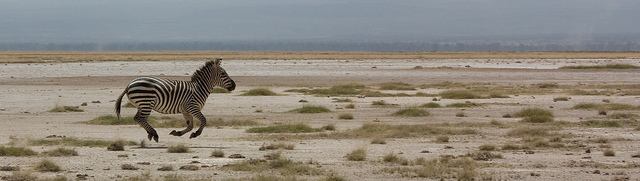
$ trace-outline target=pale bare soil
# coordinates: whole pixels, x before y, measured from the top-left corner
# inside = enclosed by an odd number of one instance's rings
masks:
[[[271,151],[258,151],[263,144],[282,142],[295,145],[294,150],[282,150],[282,157],[306,163],[312,162],[311,166],[350,180],[424,180],[419,177],[383,172],[383,168],[403,167],[381,161],[384,156],[392,152],[410,160],[418,158],[434,159],[446,155],[461,157],[478,150],[479,145],[491,144],[499,147],[507,143],[522,143],[521,138],[504,136],[508,131],[517,127],[538,125],[519,123],[520,118],[502,118],[506,114],[511,114],[527,107],[538,107],[553,111],[556,120],[573,123],[593,119],[608,119],[594,110],[569,109],[579,103],[601,103],[605,99],[613,103],[640,106],[640,98],[636,95],[615,94],[603,95],[569,95],[561,91],[539,95],[511,95],[507,98],[477,99],[442,99],[436,102],[442,105],[470,101],[483,106],[468,108],[430,108],[431,116],[414,118],[390,116],[396,110],[432,102],[434,97],[347,97],[354,101],[356,109],[343,109],[349,103],[335,103],[332,97],[306,95],[283,91],[296,88],[323,88],[346,83],[358,83],[373,87],[386,82],[402,82],[416,85],[440,83],[448,81],[468,84],[485,83],[494,86],[529,86],[540,83],[556,83],[560,85],[625,85],[640,84],[639,70],[570,70],[557,68],[567,65],[598,65],[614,63],[640,65],[638,59],[483,59],[411,60],[379,59],[375,60],[232,60],[223,62],[223,66],[238,84],[235,92],[227,94],[212,94],[203,111],[208,120],[254,120],[265,126],[277,124],[304,123],[316,128],[331,124],[335,125],[337,131],[326,131],[327,134],[356,129],[367,123],[402,125],[410,124],[477,123],[501,122],[506,126],[471,126],[479,134],[463,135],[451,135],[448,143],[435,143],[437,135],[431,136],[387,139],[387,144],[371,144],[371,138],[353,139],[306,139],[282,136],[274,136],[245,132],[249,127],[207,127],[199,138],[169,136],[171,130],[180,128],[157,128],[160,138],[159,143],[147,142],[147,147],[127,146],[125,151],[109,151],[104,147],[71,147],[78,151],[79,156],[65,157],[48,157],[44,156],[14,157],[0,156],[0,166],[18,166],[25,171],[34,170],[34,165],[46,158],[61,166],[64,171],[52,173],[29,172],[43,179],[61,175],[73,180],[78,175],[87,174],[89,180],[115,180],[148,175],[155,179],[160,179],[167,175],[177,175],[183,178],[215,180],[251,177],[257,175],[280,175],[273,171],[263,173],[232,171],[221,167],[250,159],[261,159]],[[12,140],[29,139],[45,139],[50,135],[110,141],[120,139],[138,142],[147,138],[146,132],[137,125],[113,126],[91,125],[80,123],[104,115],[114,115],[113,102],[131,80],[138,76],[151,75],[186,80],[193,71],[202,65],[203,61],[183,61],[137,62],[116,61],[112,62],[38,63],[0,64],[0,145],[8,146]],[[477,162],[476,179],[505,180],[589,180],[640,179],[640,158],[634,158],[640,147],[640,132],[633,127],[595,127],[542,124],[551,127],[560,127],[557,132],[571,134],[566,148],[535,148],[527,150],[497,150],[505,158]],[[299,114],[287,112],[305,105],[321,105],[331,109],[331,113]],[[282,96],[237,96],[253,88],[268,88]],[[344,156],[357,148],[367,149],[366,161],[348,161]],[[80,107],[85,112],[47,112],[57,105],[79,106],[85,102],[89,105]],[[392,92],[437,94],[450,88],[444,87]],[[167,153],[166,147],[183,143],[191,149],[191,153]],[[221,149],[226,155],[243,154],[245,159],[219,158],[211,157],[211,151]],[[55,149],[62,146],[25,146],[39,152]],[[293,175],[300,179],[315,180],[325,178],[326,174],[318,176]],[[182,165],[197,165],[201,170],[193,171],[177,170]],[[384,100],[397,106],[373,106],[372,101]],[[120,169],[123,164],[133,164],[142,169],[134,171]],[[352,113],[354,120],[337,119],[340,113]],[[133,116],[136,109],[123,107],[123,116]],[[603,156],[606,146],[615,151],[615,156]],[[172,165],[175,171],[157,171],[164,165]],[[597,143],[592,141],[601,137],[609,138],[609,143]],[[569,101],[552,101],[557,97],[571,97]],[[0,171],[1,176],[13,175],[12,171]],[[599,91],[621,92],[614,88]],[[620,112],[640,114],[638,110]],[[455,117],[462,111],[466,117]],[[136,164],[142,162],[151,163],[147,165]],[[418,65],[423,69],[412,69]]]

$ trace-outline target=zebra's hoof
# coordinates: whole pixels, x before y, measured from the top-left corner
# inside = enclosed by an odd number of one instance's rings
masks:
[[[183,135],[180,131],[172,130],[174,131],[170,132],[170,135],[177,136],[182,136]]]
[[[199,136],[200,134],[197,132],[195,132],[190,135],[190,139],[193,138],[195,138]]]
[[[150,141],[153,140],[156,142],[158,142],[159,137],[156,133],[156,135],[152,135],[150,134],[149,133],[148,138]]]

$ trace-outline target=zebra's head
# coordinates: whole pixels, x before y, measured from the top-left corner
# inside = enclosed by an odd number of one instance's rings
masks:
[[[212,86],[218,86],[224,88],[229,91],[235,90],[236,84],[229,76],[226,72],[220,65],[222,59],[215,59],[215,60],[207,62],[200,70],[196,71],[192,77],[192,81],[208,81],[206,83]],[[214,87],[209,87],[212,88]]]
[[[232,91],[235,90],[236,85],[235,83],[229,76],[226,72],[220,65],[222,59],[219,58],[214,60],[214,72],[213,70],[214,75],[211,80],[214,85],[222,87],[228,90],[228,91]]]

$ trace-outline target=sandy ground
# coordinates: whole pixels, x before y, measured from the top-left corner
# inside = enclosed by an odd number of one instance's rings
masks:
[[[357,129],[365,123],[377,122],[395,124],[454,123],[460,122],[485,123],[495,120],[514,124],[519,118],[503,118],[502,115],[515,112],[526,107],[541,107],[553,110],[557,120],[575,122],[599,117],[596,111],[572,110],[573,105],[584,102],[602,103],[603,98],[618,103],[640,106],[640,98],[636,96],[613,95],[589,96],[572,96],[570,101],[553,102],[553,98],[566,95],[509,95],[510,98],[476,99],[469,101],[485,104],[481,107],[429,109],[433,116],[416,118],[393,117],[388,115],[401,108],[431,102],[434,97],[401,97],[349,98],[355,101],[356,109],[343,109],[345,103],[334,103],[331,98],[283,92],[293,88],[323,87],[354,82],[371,86],[386,82],[403,82],[417,85],[438,83],[446,81],[466,83],[490,83],[498,85],[527,85],[552,82],[564,85],[589,84],[640,84],[639,70],[570,70],[557,68],[568,65],[599,65],[613,63],[640,65],[638,59],[576,60],[536,60],[532,59],[512,60],[463,60],[238,60],[224,61],[223,66],[237,83],[237,90],[229,94],[212,94],[203,111],[207,119],[240,120],[254,120],[266,125],[277,123],[304,123],[316,127],[334,123],[338,131]],[[170,61],[166,62],[101,62],[6,64],[0,65],[0,145],[8,145],[12,139],[43,139],[51,134],[84,139],[115,140],[122,139],[138,142],[146,138],[146,132],[137,125],[117,126],[101,126],[78,123],[105,115],[114,115],[113,102],[131,80],[138,76],[151,75],[186,80],[193,71],[202,65],[201,61]],[[147,148],[127,147],[125,151],[108,151],[103,147],[75,147],[80,156],[47,158],[60,165],[64,171],[53,173],[33,172],[42,179],[62,175],[70,179],[86,174],[90,180],[104,180],[123,179],[148,174],[155,179],[171,174],[212,180],[249,177],[258,173],[236,172],[222,169],[221,166],[252,158],[260,159],[269,152],[257,149],[264,144],[278,141],[261,138],[259,134],[244,132],[249,127],[229,127],[219,128],[207,127],[199,138],[175,137],[168,134],[174,128],[157,128],[160,138],[160,143],[149,142]],[[639,149],[640,133],[632,128],[566,127],[562,132],[574,134],[577,141],[605,137],[615,140],[608,144],[617,152],[614,157],[604,157],[598,143],[585,141],[586,148],[592,148],[591,154],[582,149],[534,149],[535,154],[528,154],[524,151],[497,151],[505,158],[478,162],[490,165],[478,169],[478,176],[495,180],[589,180],[640,179],[640,158],[631,158]],[[420,180],[425,179],[380,172],[383,167],[397,167],[380,161],[385,154],[394,153],[411,160],[420,157],[431,159],[446,155],[460,156],[475,151],[483,144],[501,145],[517,139],[503,136],[508,129],[482,127],[478,135],[452,136],[450,143],[435,143],[433,137],[389,139],[386,144],[370,144],[370,139],[308,139],[283,141],[295,145],[295,149],[282,151],[283,157],[302,162],[314,160],[314,166],[351,180]],[[18,157],[0,156],[0,166],[18,166],[24,170],[30,170],[46,156]],[[322,105],[331,109],[332,113],[312,114],[286,113],[305,104]],[[283,95],[265,97],[237,96],[245,91],[263,86]],[[348,161],[343,156],[358,148],[367,148],[367,161],[360,162]],[[84,112],[54,113],[47,111],[58,105],[78,106],[86,102]],[[209,156],[214,149],[222,149],[226,155],[243,154],[245,159],[215,158]],[[191,148],[191,153],[166,153],[166,146],[184,144]],[[375,107],[370,102],[380,100],[400,105],[396,107]],[[420,92],[436,94],[447,89],[420,89],[416,91],[399,91],[410,93]],[[132,171],[119,169],[122,164],[137,165],[142,170]],[[176,169],[189,164],[202,167],[197,171],[186,171]],[[339,113],[352,113],[356,119],[348,120],[336,119]],[[29,146],[35,151],[42,152],[59,147]],[[173,165],[175,171],[156,171],[163,165]],[[134,116],[135,109],[123,108],[123,116]],[[443,105],[467,101],[442,99],[439,104]],[[313,180],[325,177],[319,176],[298,176]],[[0,171],[1,176],[14,174],[9,171]],[[455,117],[458,112],[464,112],[467,117]],[[260,173],[264,175],[277,175],[277,173]],[[309,103],[299,103],[302,98]],[[418,65],[424,69],[412,69]],[[142,161],[151,165],[139,165]],[[579,167],[574,163],[586,163]]]

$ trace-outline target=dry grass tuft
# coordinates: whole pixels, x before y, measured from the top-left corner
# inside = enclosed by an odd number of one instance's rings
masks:
[[[167,153],[189,153],[190,151],[188,147],[182,144],[177,144],[179,145],[173,145],[168,147],[167,149]]]
[[[361,148],[354,150],[346,155],[347,160],[352,161],[362,161],[366,160],[367,153],[365,149],[364,148]]]
[[[289,150],[293,150],[295,146],[294,144],[278,143],[272,143],[270,144],[263,144],[259,149],[260,151],[271,150],[284,149]]]
[[[74,149],[62,148],[58,148],[53,150],[43,152],[43,154],[48,156],[55,157],[59,157],[74,156],[78,156],[78,154],[76,150]]]
[[[41,172],[57,172],[61,171],[61,168],[53,162],[49,160],[45,159],[44,159],[35,166],[35,169]]]

